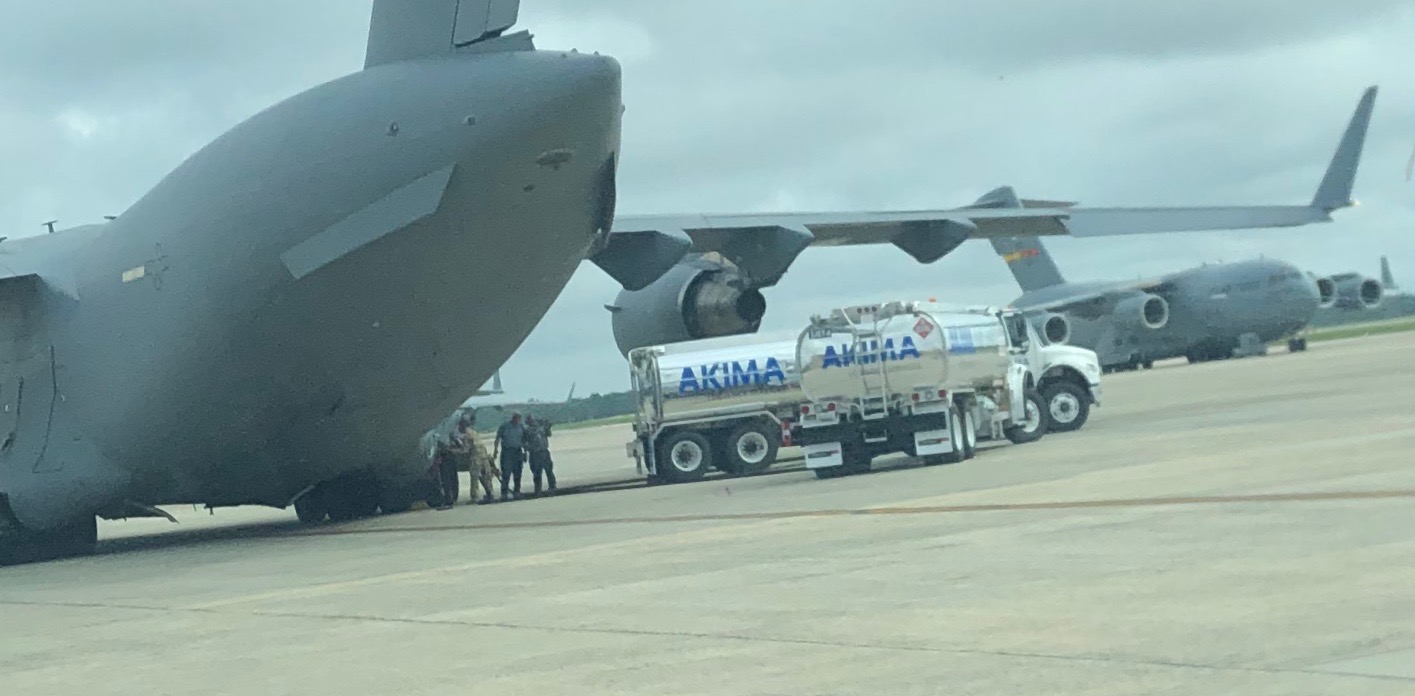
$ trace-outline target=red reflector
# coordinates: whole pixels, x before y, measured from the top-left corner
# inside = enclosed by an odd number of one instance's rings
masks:
[[[916,393],[915,392],[912,396],[913,401],[918,402],[922,399],[921,398],[920,394]]]
[[[836,409],[836,404],[832,402],[827,404],[826,409],[826,410],[830,412],[834,412]]]
[[[947,397],[947,393],[945,390],[942,390],[938,391],[938,397],[941,399],[946,399]]]
[[[807,404],[803,404],[800,408],[801,413],[807,415],[811,413],[811,407]]]

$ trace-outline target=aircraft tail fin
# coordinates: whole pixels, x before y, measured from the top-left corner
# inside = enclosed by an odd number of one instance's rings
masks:
[[[1342,138],[1312,202],[1311,206],[1329,212],[1354,205],[1351,196],[1378,90],[1375,85],[1365,91]]]
[[[1387,256],[1382,256],[1380,264],[1381,268],[1381,284],[1388,290],[1398,289],[1392,274]]]
[[[498,37],[515,25],[518,18],[520,0],[375,0],[371,20],[365,68],[390,63],[450,53],[454,50]]]
[[[992,238],[992,244],[997,253],[1006,261],[1014,277],[1023,291],[1028,292],[1062,284],[1066,282],[1048,251],[1039,237],[1012,237],[1008,238]]]

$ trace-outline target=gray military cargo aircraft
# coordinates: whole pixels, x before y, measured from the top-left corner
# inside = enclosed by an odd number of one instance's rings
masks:
[[[1289,350],[1305,350],[1306,342],[1297,335],[1313,318],[1322,299],[1315,279],[1284,261],[1265,259],[1202,266],[1162,276],[1135,281],[1067,283],[1040,238],[993,239],[993,247],[1006,262],[1024,293],[1010,305],[1027,313],[1045,339],[1052,343],[1074,345],[1094,350],[1107,371],[1153,367],[1153,361],[1183,356],[1195,362],[1229,358],[1246,350],[1261,353],[1269,342],[1289,339]]]
[[[1182,209],[1063,209],[989,197],[966,209],[893,213],[624,218],[614,222],[622,109],[619,66],[611,57],[536,49],[529,33],[515,31],[519,0],[375,0],[364,69],[297,95],[245,121],[194,154],[125,212],[107,223],[0,243],[0,557],[23,560],[83,553],[95,547],[96,520],[165,515],[157,506],[174,504],[294,506],[302,521],[340,520],[407,509],[429,483],[421,436],[491,377],[536,325],[584,258],[651,302],[628,306],[619,314],[674,336],[737,331],[756,309],[752,292],[780,276],[805,246],[891,242],[922,262],[937,260],[971,237],[1251,228],[1319,223],[1346,204],[1360,143],[1342,152],[1312,205]],[[695,265],[710,251],[732,263],[736,275]]]
[[[613,304],[605,306],[612,314],[614,336],[622,355],[637,347],[756,332],[767,309],[761,290],[776,285],[799,253],[809,245],[894,244],[921,263],[931,263],[948,254],[968,239],[1058,235],[1081,237],[1166,232],[1287,227],[1330,221],[1332,211],[1353,205],[1350,196],[1378,88],[1366,89],[1313,200],[1307,205],[1194,208],[1081,208],[1069,203],[1020,199],[1010,187],[995,189],[970,206],[950,210],[876,213],[622,218],[615,226],[616,233],[661,232],[660,244],[676,238],[683,257],[677,264],[653,265],[653,273],[628,282]]]

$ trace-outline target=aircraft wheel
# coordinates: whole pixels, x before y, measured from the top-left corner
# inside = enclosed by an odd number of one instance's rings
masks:
[[[328,508],[324,491],[324,486],[320,485],[313,488],[297,499],[294,504],[297,517],[302,523],[311,525],[322,523],[328,515]]]
[[[6,524],[0,527],[5,532],[0,537],[0,566],[18,564],[44,562],[92,554],[96,551],[97,533],[97,516],[86,516],[60,528],[42,532],[32,532],[16,525]]]
[[[377,515],[380,499],[377,482],[370,477],[356,476],[348,476],[322,486],[327,513],[331,521],[342,522]]]

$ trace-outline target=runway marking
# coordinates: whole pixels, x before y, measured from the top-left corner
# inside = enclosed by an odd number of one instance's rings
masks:
[[[414,533],[446,531],[535,529],[611,525],[656,524],[703,522],[766,521],[813,518],[926,515],[984,512],[1013,512],[1088,509],[1317,502],[1395,499],[1415,499],[1415,489],[1392,490],[1169,497],[1040,502],[878,507],[851,509],[825,509],[752,513],[630,517],[464,524],[460,525],[428,525],[359,529],[321,529],[292,532],[286,536],[331,536]]]
[[[1014,512],[1089,509],[1160,507],[1397,499],[1415,499],[1415,490],[1374,490],[1366,491],[1115,499],[1022,503],[902,506],[711,515],[701,515],[525,522],[485,523],[366,529],[333,529],[293,532],[277,536],[307,537],[438,532],[464,532],[470,530],[517,530],[602,525],[655,525],[702,522],[737,522],[742,523],[688,532],[677,531],[667,534],[550,551],[524,556],[516,556],[298,587],[277,589],[188,606],[193,610],[211,610],[240,604],[313,598],[355,589],[406,581],[450,573],[462,573],[482,567],[524,566],[557,561],[569,553],[598,552],[620,548],[631,548],[655,541],[671,540],[676,543],[686,543],[689,537],[729,534],[775,522],[859,516],[909,516],[980,512]]]
[[[242,611],[226,611],[210,608],[188,608],[76,602],[0,601],[0,606],[16,606],[77,609],[107,609],[160,614],[195,614],[293,620],[305,620],[461,628],[474,628],[608,636],[723,641],[775,645],[819,647],[861,650],[979,656],[1078,663],[1141,666],[1189,671],[1246,673],[1276,675],[1307,675],[1343,679],[1411,682],[1415,679],[1398,675],[1234,665],[1213,665],[1196,662],[1140,658],[1124,659],[1091,655],[944,646],[910,645],[778,636],[760,636],[742,633],[711,632],[600,626],[548,626],[513,622],[306,612],[287,612],[262,610]]]

